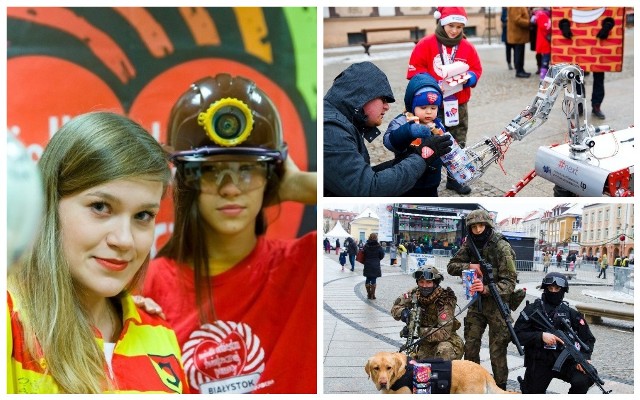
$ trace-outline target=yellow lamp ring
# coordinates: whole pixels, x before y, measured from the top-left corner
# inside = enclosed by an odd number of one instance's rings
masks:
[[[245,141],[251,133],[254,121],[251,111],[245,103],[235,98],[224,98],[212,103],[206,111],[199,113],[198,118],[198,124],[203,127],[209,138],[220,146],[229,147],[235,146]]]

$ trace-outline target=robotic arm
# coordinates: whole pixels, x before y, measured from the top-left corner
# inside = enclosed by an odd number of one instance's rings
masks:
[[[501,166],[506,152],[514,140],[520,141],[545,123],[559,95],[563,91],[562,108],[566,116],[569,139],[567,154],[567,162],[588,163],[590,151],[596,144],[594,137],[610,131],[608,126],[594,127],[587,122],[586,112],[582,118],[579,114],[579,103],[586,110],[585,98],[583,94],[578,94],[577,90],[578,86],[583,84],[584,74],[583,70],[575,64],[557,64],[550,66],[547,74],[540,84],[536,95],[532,102],[514,118],[499,135],[486,138],[482,141],[466,148],[466,154],[474,168],[472,180],[479,178],[491,164],[496,163]]]

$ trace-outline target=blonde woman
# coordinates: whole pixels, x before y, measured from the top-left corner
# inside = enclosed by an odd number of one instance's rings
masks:
[[[9,320],[7,380],[9,393],[91,393],[114,392],[181,393],[188,390],[181,362],[181,356],[175,333],[159,318],[136,309],[128,290],[137,284],[147,266],[153,241],[156,215],[170,178],[167,160],[160,146],[142,127],[125,117],[105,112],[96,112],[79,116],[66,123],[52,138],[43,153],[39,165],[44,187],[44,217],[32,249],[23,262],[8,278],[8,300]]]

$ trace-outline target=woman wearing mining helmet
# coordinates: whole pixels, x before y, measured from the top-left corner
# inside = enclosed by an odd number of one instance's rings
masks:
[[[290,200],[311,204],[316,202],[316,174],[299,171],[287,156],[287,147],[282,136],[280,117],[269,97],[250,80],[225,74],[196,81],[178,100],[172,110],[169,123],[169,138],[173,151],[171,158],[176,167],[173,235],[151,263],[143,288],[143,295],[156,301],[175,330],[183,350],[183,361],[193,393],[316,393],[316,231],[294,240],[274,240],[265,238],[264,206]]]
[[[594,344],[596,340],[583,316],[576,310],[570,307],[563,299],[569,288],[567,276],[557,272],[550,272],[543,278],[541,286],[543,292],[540,298],[527,305],[514,325],[515,332],[525,351],[525,372],[524,379],[521,383],[522,393],[545,393],[553,377],[571,384],[568,394],[585,394],[595,382],[584,373],[583,368],[570,357],[565,360],[559,372],[552,371],[554,366],[564,346],[575,346],[582,354],[586,360],[590,360]],[[565,320],[587,348],[578,343],[563,343],[560,338],[549,332],[545,332],[543,328],[529,318],[525,318],[523,315],[531,316],[537,309],[544,316],[557,328],[563,331],[568,331],[560,319]]]

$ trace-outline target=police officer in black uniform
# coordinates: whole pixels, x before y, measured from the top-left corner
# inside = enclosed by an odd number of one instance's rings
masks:
[[[563,299],[569,288],[566,276],[557,272],[548,273],[543,279],[542,284],[543,293],[541,297],[525,307],[522,314],[531,315],[537,309],[557,328],[567,333],[560,319],[565,319],[577,335],[588,347],[588,351],[578,343],[562,343],[561,339],[549,332],[544,332],[542,327],[531,320],[528,320],[521,314],[515,324],[514,329],[520,342],[524,346],[525,356],[524,362],[525,370],[524,380],[521,384],[523,393],[544,394],[552,379],[557,378],[571,384],[568,394],[584,394],[595,383],[572,358],[568,357],[562,366],[560,372],[554,372],[552,368],[563,348],[561,344],[568,346],[576,346],[581,352],[585,359],[589,360],[596,340],[592,334],[582,314],[568,305]]]

